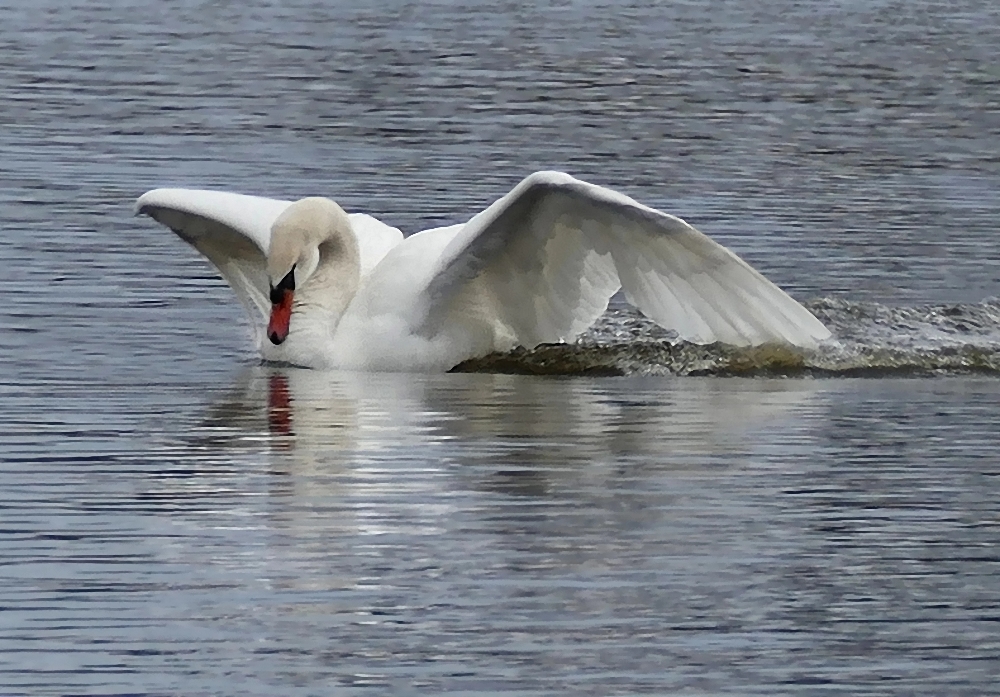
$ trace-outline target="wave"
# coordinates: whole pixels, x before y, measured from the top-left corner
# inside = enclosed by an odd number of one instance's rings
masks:
[[[573,344],[544,344],[534,348],[494,354],[464,362],[452,370],[459,372],[494,372],[545,375],[707,375],[730,376],[914,376],[976,374],[1000,375],[1000,297],[971,304],[900,307],[828,298],[805,303],[831,330],[835,337],[813,352],[780,345],[740,348],[721,344],[697,345],[681,341],[631,308],[610,309],[593,328]]]

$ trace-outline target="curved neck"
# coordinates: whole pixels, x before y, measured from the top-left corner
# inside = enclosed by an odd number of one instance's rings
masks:
[[[318,245],[319,260],[316,269],[301,290],[296,295],[296,305],[302,303],[304,309],[322,308],[327,313],[339,318],[356,293],[360,282],[360,257],[356,238],[345,215],[345,226],[338,225],[327,239]]]
[[[301,288],[295,291],[294,312],[298,317],[293,319],[293,325],[298,324],[300,329],[322,332],[327,340],[331,337],[343,313],[356,294],[360,281],[360,256],[357,239],[354,233],[348,216],[338,205],[328,200],[322,200],[325,224],[314,232],[318,235],[313,240],[317,256],[315,268]]]

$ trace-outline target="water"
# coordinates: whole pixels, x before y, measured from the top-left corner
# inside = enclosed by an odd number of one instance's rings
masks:
[[[419,694],[444,692],[538,694],[986,694],[1000,678],[1000,458],[996,456],[1000,177],[1000,18],[994,3],[736,3],[385,4],[368,9],[302,0],[277,4],[107,2],[0,5],[0,259],[0,327],[0,694]],[[285,198],[324,193],[408,231],[465,219],[540,167],[563,169],[678,214],[739,253],[834,326],[840,347],[809,357],[667,347],[640,319],[617,312],[572,357],[625,377],[481,374],[350,376],[257,366],[232,293],[194,253],[155,224],[130,217],[133,198],[155,185],[213,187]],[[513,369],[532,372],[547,356],[513,356]],[[789,374],[794,378],[686,377],[674,374]]]

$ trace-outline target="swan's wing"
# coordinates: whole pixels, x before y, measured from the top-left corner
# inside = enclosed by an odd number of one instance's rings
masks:
[[[810,348],[831,334],[812,314],[740,258],[678,218],[640,204],[626,196],[557,172],[539,172],[522,181],[513,191],[473,218],[446,247],[427,292],[431,302],[423,330],[431,334],[442,321],[472,304],[486,304],[513,336],[515,342],[529,347],[544,342],[571,340],[597,319],[621,284],[628,300],[654,321],[691,342],[751,345],[774,341]]]
[[[204,255],[218,270],[231,287],[252,318],[266,320],[270,311],[269,286],[266,270],[266,257],[270,243],[270,231],[274,222],[291,202],[287,201],[218,191],[182,189],[156,189],[141,196],[135,204],[135,214],[145,214],[166,226]],[[365,214],[351,214],[349,218],[358,240],[362,276],[369,273],[393,246],[403,239],[401,232]]]
[[[270,310],[268,295],[269,285],[266,270],[266,255],[269,248],[271,225],[291,202],[225,192],[183,189],[156,189],[141,196],[135,204],[135,214],[145,214],[169,228],[201,253],[217,268],[252,318],[266,319]]]

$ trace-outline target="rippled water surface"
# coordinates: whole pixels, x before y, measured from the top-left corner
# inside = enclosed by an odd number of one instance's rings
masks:
[[[366,9],[335,3],[151,3],[0,3],[0,424],[0,694],[289,695],[338,694],[988,694],[1000,680],[1000,303],[1000,7],[991,2],[496,3],[387,3]],[[156,185],[210,187],[288,198],[326,194],[408,231],[464,220],[540,167],[563,169],[679,215],[729,246],[809,306],[835,329],[838,346],[807,357],[668,347],[656,330],[618,308],[572,357],[582,371],[626,377],[477,374],[358,376],[258,367],[232,294],[207,265],[167,231],[130,215],[133,198]],[[553,348],[485,367],[545,373]],[[792,377],[691,377],[711,373]]]

